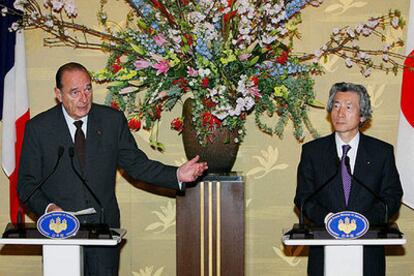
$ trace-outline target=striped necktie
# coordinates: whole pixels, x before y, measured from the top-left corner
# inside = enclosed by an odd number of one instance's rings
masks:
[[[348,205],[348,201],[350,193],[351,187],[351,176],[346,167],[346,160],[347,154],[351,148],[352,147],[348,145],[344,145],[342,146],[343,154],[341,160],[341,171],[343,187],[345,199],[346,206]]]

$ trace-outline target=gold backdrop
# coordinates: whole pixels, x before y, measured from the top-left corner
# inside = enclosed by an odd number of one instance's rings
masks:
[[[288,126],[283,140],[265,135],[258,130],[251,117],[248,126],[248,134],[240,149],[234,170],[244,173],[247,177],[245,205],[246,203],[246,275],[306,275],[306,247],[284,248],[281,242],[281,232],[297,221],[293,203],[296,184],[296,172],[301,146],[292,136],[292,129]],[[143,190],[141,184],[133,185],[119,175],[116,189],[121,211],[121,225],[129,231],[121,253],[120,275],[147,276],[175,275],[175,198],[159,195]],[[326,102],[329,88],[334,82],[345,81],[360,83],[366,86],[371,96],[374,112],[374,116],[371,127],[365,132],[395,145],[398,127],[401,74],[395,76],[376,71],[370,78],[363,77],[357,69],[346,69],[343,61],[333,57],[324,65],[327,74],[316,78],[315,90],[320,101]],[[37,31],[26,32],[28,80],[31,116],[35,115],[55,105],[53,90],[55,72],[60,65],[69,61],[81,62],[92,71],[103,68],[107,56],[99,51],[77,50],[66,48],[47,48],[42,45],[44,33]],[[348,25],[354,26],[370,17],[387,13],[390,8],[399,8],[406,17],[409,6],[409,0],[325,0],[320,8],[309,7],[305,9],[301,26],[302,40],[295,47],[295,51],[306,51],[312,53],[327,41],[333,28]],[[403,247],[391,249],[387,258],[387,275],[414,275],[414,248],[411,242],[414,238],[414,211],[403,205],[398,222],[409,243]],[[0,250],[0,275],[41,275],[41,249],[37,247],[20,247],[2,246]],[[164,120],[161,129],[160,137],[167,147],[166,153],[155,152],[147,145],[148,133],[141,131],[134,134],[139,145],[150,157],[166,163],[180,165],[185,159],[181,138],[174,131],[169,129],[169,120]],[[99,1],[78,1],[78,22],[98,27],[95,13]],[[3,230],[9,219],[8,179],[1,173],[0,178],[0,226]],[[310,116],[321,135],[329,134],[331,130],[324,110],[312,109]],[[124,1],[111,0],[108,9],[113,20],[122,26],[127,7]],[[102,103],[105,96],[105,86],[94,85],[94,102]],[[182,111],[178,109],[163,115],[169,119],[179,115]],[[406,33],[396,32],[389,35],[405,37]],[[306,141],[312,139],[308,134]]]

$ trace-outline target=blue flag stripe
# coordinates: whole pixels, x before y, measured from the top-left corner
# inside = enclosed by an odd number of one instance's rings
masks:
[[[16,39],[15,32],[11,32],[8,30],[11,26],[13,22],[17,20],[17,18],[13,16],[8,16],[4,17],[0,15],[0,77],[0,120],[2,120],[3,110],[4,83],[4,79],[6,75],[14,65],[14,61],[15,41]],[[1,0],[0,3],[8,8],[12,8],[14,0]]]

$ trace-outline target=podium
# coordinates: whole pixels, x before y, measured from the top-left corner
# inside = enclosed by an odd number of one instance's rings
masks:
[[[307,234],[295,232],[299,227],[295,227],[290,231],[283,235],[282,241],[285,245],[294,246],[324,246],[324,275],[347,276],[351,275],[356,276],[363,276],[363,247],[367,245],[402,245],[406,243],[406,240],[395,224],[389,227],[383,228],[374,227],[370,230],[362,237],[358,239],[335,239],[329,235],[325,229],[321,227],[313,229],[307,229]]]
[[[98,227],[98,231],[91,225],[82,225],[76,236],[65,239],[51,239],[43,237],[38,231],[34,223],[29,223],[22,225],[16,226],[8,224],[5,231],[0,239],[0,244],[21,245],[42,245],[43,265],[43,276],[53,276],[57,275],[64,276],[82,276],[84,271],[83,266],[83,246],[91,245],[96,246],[113,246],[118,245],[127,232],[122,229],[113,229],[103,232]]]
[[[234,173],[217,175],[209,174],[193,187],[186,187],[185,196],[177,196],[176,202],[177,218],[176,234],[177,252],[177,275],[183,276],[206,275],[216,276],[223,275],[231,275],[244,276],[244,181],[243,177]]]

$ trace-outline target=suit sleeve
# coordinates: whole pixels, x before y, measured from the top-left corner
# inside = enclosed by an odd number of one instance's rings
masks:
[[[18,178],[18,192],[20,200],[23,202],[41,181],[42,177],[42,158],[38,141],[38,137],[39,137],[30,121],[26,125],[19,167]],[[31,197],[27,202],[26,207],[37,215],[43,214],[50,201],[40,187]]]
[[[401,200],[403,193],[398,171],[395,164],[395,160],[393,152],[393,146],[388,146],[386,151],[386,155],[382,171],[379,195],[386,203],[388,207],[388,219],[398,213],[401,204]],[[377,202],[364,214],[372,224],[378,224],[384,222],[384,207],[381,202]]]
[[[297,175],[297,184],[296,193],[295,197],[294,202],[297,208],[313,223],[317,225],[323,225],[325,216],[331,211],[314,198],[308,198],[316,191],[315,174],[315,170],[309,150],[305,145],[302,148],[301,158],[298,166]],[[303,207],[303,210],[300,209]]]
[[[139,149],[128,127],[127,121],[124,115],[120,116],[119,146],[118,163],[120,167],[124,169],[129,175],[135,179],[160,186],[173,189],[179,189],[177,177],[177,167],[165,165],[157,161],[150,160],[143,151]]]

